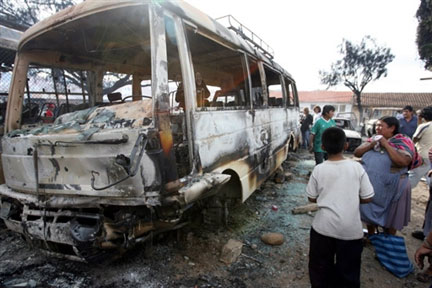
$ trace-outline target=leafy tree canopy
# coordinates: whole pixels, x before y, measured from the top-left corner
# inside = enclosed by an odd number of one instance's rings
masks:
[[[54,14],[59,11],[82,2],[84,0],[0,0],[0,19],[4,22],[6,22],[13,26],[17,27],[17,29],[24,30],[41,20]],[[131,79],[130,75],[122,75],[115,73],[105,73],[113,76],[111,81],[104,82],[103,94],[108,94],[126,85],[131,84]],[[68,71],[66,78],[68,82],[77,85],[81,85],[81,76],[79,73]],[[84,83],[84,87],[87,91],[88,89],[87,83]],[[38,71],[35,73],[44,73],[44,72]]]
[[[387,76],[387,65],[393,61],[394,57],[389,48],[381,47],[377,46],[375,40],[369,36],[365,36],[362,40],[360,44],[354,44],[344,38],[339,48],[339,53],[341,54],[342,58],[331,65],[330,72],[324,71],[320,71],[321,83],[326,84],[330,87],[338,85],[342,83],[347,87],[354,92],[362,92],[365,86],[372,81],[377,80],[383,76]]]
[[[419,24],[417,30],[417,42],[418,50],[420,57],[425,63],[425,69],[432,69],[432,0],[422,0],[416,14]]]
[[[390,48],[381,47],[377,45],[374,39],[369,36],[365,36],[362,40],[360,44],[354,44],[344,38],[339,48],[339,53],[342,57],[331,65],[330,71],[320,71],[321,84],[325,84],[330,87],[342,84],[349,88],[356,96],[357,103],[360,113],[361,120],[363,116],[363,110],[361,104],[361,94],[366,85],[372,81],[378,80],[379,78],[387,76],[387,65],[393,61],[394,57],[391,53]]]
[[[83,1],[81,0],[0,0],[0,17],[4,20],[25,27],[29,27],[46,17],[55,13],[65,8],[76,4]]]

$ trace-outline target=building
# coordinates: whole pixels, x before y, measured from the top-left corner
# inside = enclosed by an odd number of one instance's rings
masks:
[[[299,96],[300,106],[301,111],[304,107],[308,107],[311,111],[316,104],[322,108],[325,105],[332,105],[336,108],[336,112],[351,112],[353,107],[353,94],[350,90],[349,92],[343,91],[314,90],[316,91],[298,91]]]
[[[387,92],[382,93],[364,92],[362,95],[362,104],[365,115],[373,108],[380,107],[398,107],[402,108],[407,105],[411,105],[416,110],[420,109],[427,106],[432,105],[432,93],[409,93]],[[312,108],[316,105],[322,106],[327,105],[332,105],[336,108],[336,112],[353,112],[359,119],[359,111],[356,102],[355,95],[350,91],[339,91],[318,90],[314,91],[298,91],[301,108],[307,107]]]

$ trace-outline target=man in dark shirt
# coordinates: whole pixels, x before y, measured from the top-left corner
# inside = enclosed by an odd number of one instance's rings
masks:
[[[301,127],[300,127],[302,135],[303,142],[302,145],[303,148],[307,149],[309,146],[310,128],[313,122],[313,118],[311,114],[309,114],[309,110],[308,107],[305,107],[303,111],[304,113],[304,118],[302,118],[301,123]]]
[[[411,139],[417,127],[417,116],[414,115],[413,107],[409,105],[408,105],[403,108],[402,115],[403,113],[403,118],[399,119],[400,127],[399,131],[403,134],[409,136]]]

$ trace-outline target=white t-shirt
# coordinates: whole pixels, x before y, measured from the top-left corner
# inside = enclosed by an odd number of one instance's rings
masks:
[[[427,159],[428,157],[428,152],[429,150],[432,146],[432,121],[428,121],[430,122],[423,123],[418,126],[414,134],[413,135],[413,139],[418,137],[419,141],[415,144],[418,152],[422,158]]]
[[[319,209],[314,218],[312,225],[314,230],[323,235],[334,238],[344,240],[350,240],[361,239],[363,235],[362,225],[360,217],[360,198],[367,199],[374,196],[374,191],[368,176],[362,166],[358,162],[348,159],[337,161],[326,161],[316,166],[311,175],[306,190],[308,198],[316,199]]]
[[[321,118],[322,114],[321,116],[321,112],[314,114],[313,119],[313,124],[317,123],[315,122],[317,121]]]

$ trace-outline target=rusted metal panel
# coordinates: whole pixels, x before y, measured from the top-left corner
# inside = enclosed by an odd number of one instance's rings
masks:
[[[98,187],[113,183],[127,174],[124,168],[116,162],[117,156],[126,154],[128,157],[133,148],[136,138],[136,131],[126,128],[117,130],[114,134],[110,131],[97,133],[91,140],[102,142],[106,140],[121,139],[127,134],[128,143],[115,145],[97,144],[89,145],[77,144],[77,134],[67,134],[17,137],[4,139],[4,151],[2,159],[8,186],[19,191],[35,191],[36,185],[33,154],[36,144],[38,148],[38,171],[40,191],[52,194],[115,197],[136,197],[143,196],[147,187],[155,186],[160,180],[157,175],[158,168],[154,161],[147,155],[142,156],[140,167],[144,171],[114,187],[101,191],[94,190],[91,185],[94,172],[98,172],[94,185]]]
[[[181,67],[181,70],[183,78],[183,87],[185,95],[196,95],[196,87],[194,81],[193,82],[194,76],[193,77],[194,71],[192,70],[193,64],[187,40],[185,36],[184,26],[181,18],[176,15],[171,15],[175,23],[175,27],[176,33],[178,40],[178,44]],[[188,111],[192,111],[193,107],[196,107],[196,101],[195,97],[185,97],[185,107],[187,112],[185,113],[186,129],[188,145],[189,163],[191,172],[195,172],[196,166],[194,162],[195,156],[193,134],[193,126],[192,113]],[[191,102],[191,98],[193,101]]]
[[[165,29],[164,16],[161,8],[156,5],[154,6],[149,6],[151,43],[152,59],[152,95],[154,98],[154,106],[153,110],[158,112],[154,115],[155,127],[158,129],[159,137],[163,152],[161,156],[161,167],[165,172],[162,177],[165,184],[178,179],[175,155],[173,149],[174,144],[170,121],[170,109],[168,79],[167,53],[166,46]]]

